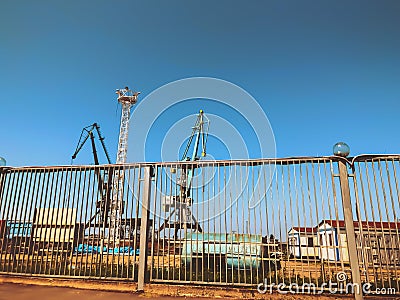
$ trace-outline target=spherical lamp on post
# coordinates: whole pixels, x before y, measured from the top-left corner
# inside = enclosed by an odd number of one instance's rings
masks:
[[[337,142],[333,147],[333,154],[337,156],[346,157],[350,154],[350,148],[346,143],[342,142]]]
[[[5,166],[6,166],[6,160],[2,157],[0,157],[0,167]]]

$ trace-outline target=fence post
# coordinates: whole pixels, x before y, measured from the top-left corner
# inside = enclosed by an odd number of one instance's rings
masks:
[[[4,167],[0,167],[0,208],[2,207],[3,201],[3,193],[5,186],[6,177],[8,172],[8,168]]]
[[[356,245],[356,241],[353,216],[351,202],[348,175],[346,160],[342,159],[338,161],[339,170],[340,184],[343,206],[344,217],[346,233],[350,264],[352,276],[352,281],[354,285],[354,296],[356,300],[363,300],[363,295],[358,258]]]
[[[140,227],[140,234],[139,257],[138,280],[137,292],[144,291],[144,287],[145,279],[147,268],[147,250],[148,235],[149,231],[148,229],[149,209],[151,193],[151,166],[145,166],[144,169],[144,183],[142,197],[142,209]]]

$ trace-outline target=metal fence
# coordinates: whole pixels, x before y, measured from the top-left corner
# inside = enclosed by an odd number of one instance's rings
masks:
[[[399,187],[397,177],[400,156],[360,156],[349,161],[339,157],[298,158],[208,162],[206,161],[123,165],[10,168],[0,168],[0,240],[1,246],[0,273],[66,277],[78,277],[136,281],[140,290],[145,282],[162,282],[219,285],[246,286],[257,288],[261,291],[296,288],[300,292],[304,292],[304,287],[318,291],[331,291],[332,286],[341,292],[349,292],[348,283],[361,285],[368,283],[370,292],[386,289],[394,293],[400,293],[400,219]],[[116,184],[124,184],[118,219],[114,221]]]

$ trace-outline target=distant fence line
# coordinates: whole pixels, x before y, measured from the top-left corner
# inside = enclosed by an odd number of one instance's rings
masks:
[[[281,284],[311,284],[315,290],[325,290],[328,282],[343,287],[345,283],[370,284],[371,293],[380,288],[388,288],[400,294],[400,246],[399,155],[364,155],[347,160],[339,157],[303,157],[299,158],[130,164],[121,165],[0,168],[0,273],[63,277],[72,278],[76,277],[135,281],[142,290],[144,282],[169,282],[191,284],[246,286],[255,288],[261,284],[271,287]],[[117,208],[115,203],[116,183],[124,183],[121,206]],[[118,209],[118,221],[111,220]],[[117,180],[116,176],[123,176],[123,181]],[[118,235],[109,234],[113,229]],[[187,177],[194,170],[192,178]]]

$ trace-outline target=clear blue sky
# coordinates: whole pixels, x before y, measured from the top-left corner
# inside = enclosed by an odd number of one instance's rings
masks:
[[[100,125],[112,158],[115,160],[119,127],[119,117],[114,90],[129,84],[145,96],[162,85],[175,80],[195,76],[207,76],[219,78],[235,83],[250,93],[260,103],[270,121],[276,137],[277,156],[330,155],[335,142],[345,140],[352,148],[352,155],[364,153],[399,153],[400,143],[397,132],[400,127],[400,1],[82,1],[27,1],[1,0],[0,5],[0,92],[1,105],[0,155],[6,158],[9,165],[52,165],[69,164],[82,127],[97,121]],[[90,147],[84,147],[77,163],[91,163]]]

